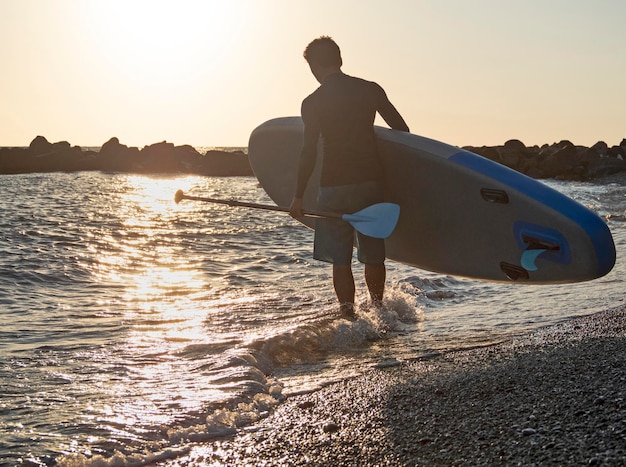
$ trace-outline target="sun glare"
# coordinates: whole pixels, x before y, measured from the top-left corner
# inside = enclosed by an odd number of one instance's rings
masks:
[[[231,52],[228,47],[229,37],[236,36],[240,18],[246,11],[240,12],[239,3],[209,0],[186,0],[176,1],[154,0],[110,0],[85,2],[84,6],[93,40],[100,55],[126,79],[143,81],[148,86],[166,87],[192,79],[206,72],[210,65],[222,62]]]

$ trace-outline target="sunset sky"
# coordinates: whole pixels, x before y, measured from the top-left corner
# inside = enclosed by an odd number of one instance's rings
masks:
[[[308,41],[320,35],[330,35],[341,45],[345,73],[379,82],[405,118],[412,132],[457,145],[497,145],[516,137],[529,146],[568,139],[576,144],[591,145],[601,139],[614,146],[626,137],[626,1],[618,0],[231,0],[118,0],[0,0],[0,146],[26,146],[38,134],[53,142],[64,140],[80,146],[98,146],[116,135],[122,143],[139,147],[160,141],[199,146],[246,146],[251,130],[270,118],[299,114],[301,100],[318,86],[301,54]]]

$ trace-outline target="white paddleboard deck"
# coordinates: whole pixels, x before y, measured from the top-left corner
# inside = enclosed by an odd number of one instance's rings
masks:
[[[398,225],[386,242],[387,257],[392,260],[435,272],[491,281],[539,284],[576,282],[594,279],[607,274],[615,264],[615,248],[611,234],[605,222],[590,210],[545,185],[518,172],[462,149],[412,134],[375,127],[380,154],[385,168],[386,201],[399,204],[401,209]],[[293,195],[303,133],[303,124],[300,117],[286,117],[271,120],[257,127],[251,135],[248,148],[250,165],[267,194],[280,206],[289,206]],[[305,193],[304,208],[315,210],[319,179],[319,162]]]

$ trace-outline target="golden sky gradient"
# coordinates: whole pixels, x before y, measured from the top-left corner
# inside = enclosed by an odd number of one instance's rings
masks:
[[[322,34],[331,36],[341,45],[345,72],[381,83],[413,132],[457,145],[496,145],[516,137],[528,145],[550,143],[564,139],[589,146],[599,140],[618,145],[626,134],[626,2],[619,0],[296,0],[0,0],[0,146],[26,146],[37,135],[85,146],[96,146],[117,135],[123,144],[142,146],[160,141],[199,146],[245,146],[253,128],[271,118],[299,114],[300,102],[318,86],[301,54],[308,41]]]

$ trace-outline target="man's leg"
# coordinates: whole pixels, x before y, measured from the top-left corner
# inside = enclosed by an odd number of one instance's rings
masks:
[[[386,278],[386,272],[385,263],[380,264],[366,264],[364,268],[365,270],[365,279],[372,301],[376,304],[382,303]]]
[[[340,310],[343,314],[347,313],[349,315],[354,313],[355,289],[354,277],[352,273],[351,264],[333,264],[333,283],[340,306]]]

